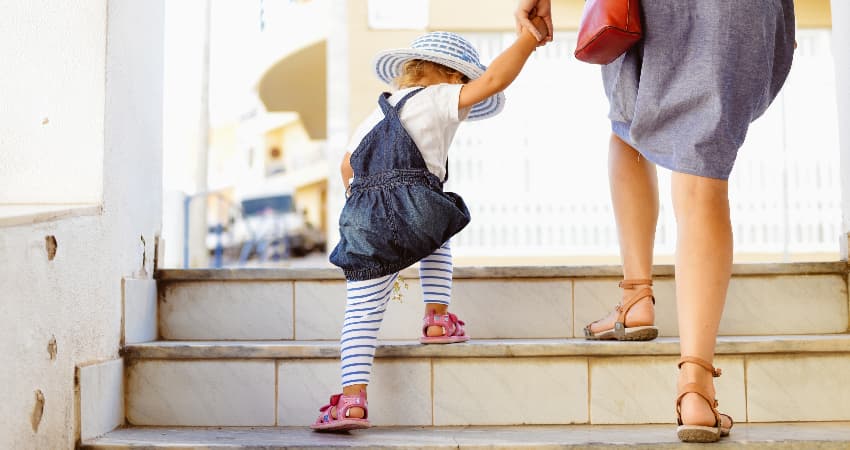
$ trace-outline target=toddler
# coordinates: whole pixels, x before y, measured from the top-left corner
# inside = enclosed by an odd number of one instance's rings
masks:
[[[484,119],[499,113],[504,105],[503,91],[517,76],[539,41],[525,29],[513,45],[496,58],[488,68],[483,66],[474,47],[460,35],[447,32],[432,32],[417,38],[409,48],[385,51],[376,56],[375,70],[381,80],[397,88],[396,92],[382,94],[374,111],[356,130],[341,168],[347,199],[339,221],[341,240],[330,256],[331,262],[343,269],[347,282],[347,303],[340,343],[342,379],[342,394],[333,395],[312,427],[319,432],[369,428],[366,396],[379,328],[399,271],[418,261],[425,308],[421,342],[427,344],[463,342],[469,340],[462,321],[448,311],[451,298],[453,268],[449,239],[469,223],[469,213],[462,199],[454,193],[444,192],[442,187],[448,176],[447,153],[460,121]],[[548,33],[545,23],[539,18],[533,23],[545,37]]]

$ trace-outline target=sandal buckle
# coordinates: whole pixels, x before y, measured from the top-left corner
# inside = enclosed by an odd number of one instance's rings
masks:
[[[614,327],[614,332],[615,336],[622,337],[624,337],[626,333],[625,330],[625,326],[623,322],[615,322]]]

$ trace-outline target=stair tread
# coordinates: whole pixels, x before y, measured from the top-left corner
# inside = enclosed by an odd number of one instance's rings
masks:
[[[156,278],[162,281],[218,281],[237,280],[246,281],[269,280],[343,280],[342,271],[336,268],[237,268],[235,269],[167,269],[157,271]],[[622,277],[622,268],[618,265],[593,265],[589,266],[499,266],[477,267],[455,267],[453,278],[571,278]],[[839,261],[835,262],[768,263],[754,263],[734,264],[732,270],[733,275],[800,275],[823,274],[848,274],[848,263]],[[674,270],[672,265],[657,265],[652,268],[654,276],[673,276]],[[401,272],[403,276],[410,278],[418,278],[418,272],[414,267]]]
[[[139,427],[119,429],[98,438],[85,441],[81,447],[85,449],[117,449],[135,447],[176,449],[206,447],[243,449],[260,448],[401,448],[422,449],[506,446],[513,448],[569,448],[573,447],[620,448],[626,444],[657,449],[690,449],[694,447],[678,442],[672,425],[569,425],[565,426],[423,427],[381,427],[344,434],[320,434],[303,427],[295,428],[273,427],[236,427],[232,428],[212,427]],[[791,448],[846,449],[850,441],[850,422],[798,423],[736,424],[730,436],[711,448]]]
[[[666,337],[646,342],[589,341],[582,339],[524,339],[472,340],[465,344],[442,345],[422,345],[415,341],[381,341],[377,350],[377,357],[410,358],[449,357],[523,357],[546,356],[670,356],[679,354],[679,338]],[[252,359],[339,358],[339,347],[337,341],[157,341],[146,343],[125,345],[123,356],[134,359]],[[728,336],[719,337],[716,352],[721,355],[792,353],[817,353],[850,352],[850,334],[829,334],[825,335]]]

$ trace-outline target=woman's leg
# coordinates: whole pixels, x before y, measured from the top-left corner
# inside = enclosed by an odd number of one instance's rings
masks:
[[[617,228],[624,274],[624,279],[651,279],[653,250],[659,207],[656,167],[636,150],[612,133],[609,148],[609,181]],[[626,316],[626,323],[654,324],[654,308],[649,297],[639,300]],[[590,325],[593,333],[612,329],[618,313],[614,311],[608,316]],[[635,294],[642,286],[622,290],[623,301]]]
[[[728,196],[728,181],[719,180],[674,172],[672,180],[673,202],[677,223],[678,237],[675,265],[678,319],[681,356],[694,356],[713,364],[716,340],[731,273],[733,243]],[[685,424],[714,426],[715,418],[705,400],[695,394],[688,394],[682,400],[682,419]],[[713,379],[709,372],[696,364],[683,364],[678,378],[680,388],[688,383],[696,383],[704,388],[706,392],[714,394]]]
[[[442,315],[446,313],[451,301],[453,269],[452,256],[449,242],[448,241],[433,253],[419,262],[420,281],[422,289],[426,315],[432,311],[437,315]],[[442,327],[436,326],[429,326],[425,334],[430,337],[440,336],[444,334]]]
[[[393,291],[393,286],[398,274],[365,281],[347,281],[347,304],[340,342],[343,395],[357,395],[361,392],[365,392],[371,376],[371,370],[377,345],[377,337],[387,304]],[[360,408],[350,408],[349,417],[362,418],[365,412]],[[336,411],[331,411],[332,416],[336,418]]]

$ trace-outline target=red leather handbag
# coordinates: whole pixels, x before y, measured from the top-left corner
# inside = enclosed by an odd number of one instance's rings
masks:
[[[586,62],[596,64],[608,64],[624,53],[642,38],[642,29],[639,0],[587,0],[579,28],[577,47],[574,53],[577,59]]]

